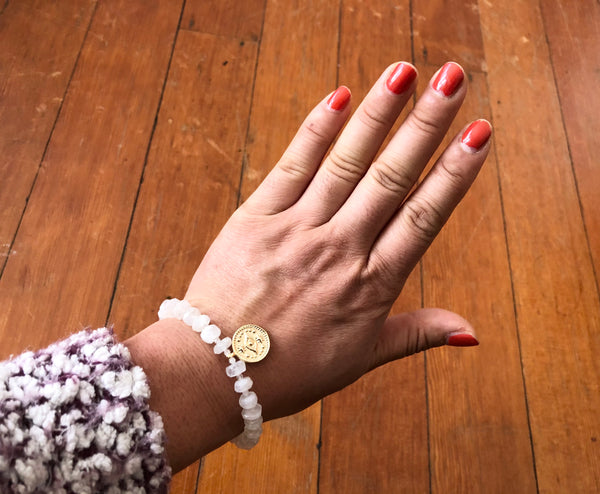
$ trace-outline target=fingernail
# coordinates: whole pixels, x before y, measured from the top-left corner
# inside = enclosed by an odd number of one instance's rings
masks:
[[[457,90],[464,78],[464,73],[461,67],[457,64],[452,62],[448,62],[440,69],[431,86],[437,91],[441,92],[448,97],[452,95]]]
[[[484,146],[490,138],[492,131],[490,123],[485,120],[482,119],[472,122],[462,135],[461,142],[473,150],[478,150]]]
[[[466,333],[458,333],[456,334],[452,334],[448,337],[447,341],[447,345],[451,346],[462,347],[476,346],[480,344],[475,337],[470,334]]]
[[[402,62],[397,65],[386,80],[386,87],[395,94],[400,94],[408,90],[415,79],[416,79],[417,73],[414,67],[407,63]]]
[[[329,108],[336,111],[340,111],[344,109],[348,104],[350,100],[351,96],[350,90],[344,86],[341,86],[333,92],[327,101]]]

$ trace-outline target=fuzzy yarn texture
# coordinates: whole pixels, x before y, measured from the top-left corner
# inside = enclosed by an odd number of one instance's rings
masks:
[[[167,463],[164,450],[165,436],[162,419],[159,414],[150,410],[148,403],[150,392],[146,376],[141,367],[133,365],[127,348],[115,340],[111,329],[103,328],[92,331],[86,329],[40,351],[24,353],[0,364],[0,492],[5,493],[137,493],[167,493],[171,470]]]

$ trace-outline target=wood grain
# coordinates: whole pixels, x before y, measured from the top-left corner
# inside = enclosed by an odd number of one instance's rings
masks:
[[[517,484],[519,493],[536,493],[535,475],[529,433],[526,404],[513,305],[510,274],[506,248],[496,159],[492,151],[474,185],[423,259],[424,305],[448,308],[466,317],[476,329],[481,345],[476,348],[461,349],[449,348],[437,349],[427,354],[427,369],[429,400],[432,492],[499,493],[511,492]],[[483,74],[471,72],[468,96],[442,147],[448,144],[467,123],[477,118],[490,118],[486,80]],[[437,68],[431,67],[423,82],[433,75]]]
[[[448,306],[473,321],[482,344],[478,349],[441,349],[387,366],[301,414],[267,424],[261,444],[250,453],[226,446],[193,465],[172,480],[173,493],[212,492],[600,492],[600,361],[600,298],[598,291],[600,244],[600,169],[597,164],[600,5],[593,0],[433,1],[295,0],[204,1],[78,0],[64,2],[0,1],[0,254],[7,267],[0,274],[0,356],[44,345],[80,327],[104,325],[117,282],[110,317],[123,338],[155,319],[156,306],[164,296],[180,294],[211,240],[240,199],[248,196],[276,161],[307,112],[339,83],[352,87],[355,105],[386,64],[414,55],[422,86],[430,74],[449,58],[463,63],[471,80],[470,96],[454,130],[478,115],[490,116],[495,128],[493,153],[474,187],[422,263],[422,297],[419,271],[409,280],[397,311],[422,304]]]
[[[174,52],[158,119],[137,203],[110,318],[116,325],[116,331],[122,339],[134,334],[156,320],[156,309],[167,296],[182,297],[197,266],[220,229],[236,207],[246,129],[238,123],[247,121],[250,108],[250,96],[257,52],[256,43],[241,43],[237,40],[181,30]],[[199,464],[194,464],[175,477],[172,492],[195,492]],[[210,91],[214,87],[220,87],[221,91]]]
[[[338,18],[337,2],[316,0],[309,2],[268,2],[266,11],[252,103],[241,192],[241,201],[250,194],[279,158],[309,110],[329,92],[335,89]],[[274,492],[299,493],[316,492],[320,412],[318,404],[299,414],[267,424],[259,445],[250,452],[240,451],[228,444],[206,458],[201,474],[199,492],[224,492],[228,490],[240,490],[244,492]]]
[[[151,6],[124,1],[105,2],[98,6],[37,179],[13,247],[16,253],[9,258],[0,283],[2,356],[22,350],[27,346],[41,347],[74,330],[88,325],[102,326],[105,322],[117,270],[163,83],[180,12],[171,7],[172,2],[159,2]]]
[[[535,492],[536,488],[525,397],[512,299],[512,288],[506,248],[496,161],[492,152],[474,186],[425,257],[423,263],[424,305],[448,308],[467,317],[475,327],[482,344],[476,349],[446,349],[430,352],[427,357],[430,434],[430,463],[432,492],[462,492],[503,493],[513,490],[513,481],[519,485],[519,492]],[[470,87],[465,102],[438,154],[468,122],[481,117],[491,119],[486,78],[481,72],[486,67],[477,6],[463,1],[417,3],[413,5],[415,56],[433,64],[423,71],[420,87],[424,88],[437,69],[449,59],[460,62],[467,72]]]
[[[42,0],[32,0],[7,3],[0,16],[0,98],[0,175],[2,182],[0,190],[0,270],[4,266],[48,140],[51,133],[92,15],[95,7],[95,0],[79,0],[71,2],[49,2]]]
[[[209,1],[203,0],[187,0],[182,19],[181,28],[211,34],[233,37],[243,40],[255,42],[259,40],[263,23],[266,0],[246,0],[242,1],[234,0]]]
[[[119,284],[114,317],[127,325],[125,331],[129,334],[142,327],[140,320],[153,320],[157,306],[167,293],[182,293],[200,259],[223,224],[235,208],[240,171],[245,140],[245,131],[256,56],[256,44],[261,30],[264,13],[264,1],[234,2],[186,1],[180,28],[217,36],[203,37],[186,36],[174,55],[177,65],[168,77],[167,123],[172,122],[162,129],[151,154],[152,168],[160,177],[144,189],[144,195],[128,245],[134,253],[124,261],[123,282]],[[197,492],[200,463],[196,462],[173,477],[170,492],[180,493]],[[191,223],[183,223],[179,217],[166,217],[160,212],[172,210],[163,202],[164,197],[173,199],[172,208],[180,211],[183,204]],[[170,175],[174,189],[172,194],[163,188],[166,177],[161,176],[161,168],[174,164],[175,175]],[[147,260],[147,246],[152,244],[154,266],[145,265],[143,270],[148,276],[139,276],[139,260]],[[127,302],[120,304],[131,293],[142,295],[137,310],[130,310]],[[199,184],[199,189],[191,187],[183,202],[180,192],[183,177],[193,184]],[[157,232],[166,230],[172,233],[161,242],[155,242],[151,239]],[[221,42],[220,36],[238,38],[240,42]],[[173,238],[178,238],[178,253],[173,252]],[[148,228],[148,218],[153,218],[153,228]],[[244,50],[244,39],[251,45]],[[239,94],[238,98],[231,99],[231,93]],[[206,208],[210,202],[216,208]]]
[[[427,421],[427,411],[423,355],[417,355],[384,366],[372,372],[347,388],[323,400],[323,409],[319,487],[320,493],[334,493],[427,492],[429,488]],[[420,306],[420,274],[417,269],[407,283],[399,303],[394,307],[394,314]]]
[[[430,0],[426,2],[413,2],[412,7],[413,33],[415,58],[415,63],[424,63],[439,67],[450,60],[460,63],[465,69],[477,71],[485,71],[486,65],[483,49],[477,2],[461,0]]]
[[[169,488],[169,492],[173,494],[195,494],[197,491],[197,487],[199,472],[201,468],[202,460],[198,460],[172,477]]]
[[[498,144],[497,149],[521,349],[539,490],[543,492],[595,492],[600,490],[600,453],[598,412],[600,408],[600,364],[597,357],[600,347],[600,306],[576,190],[540,9],[537,3],[518,0],[509,5],[480,3],[486,59],[488,63],[490,97]]]
[[[376,370],[345,389],[323,400],[319,493],[413,492],[418,493],[427,492],[429,487],[425,375],[423,355],[417,355]],[[385,68],[394,61],[411,59],[410,30],[409,1],[392,5],[386,1],[370,2],[368,8],[360,0],[343,2],[341,21],[339,64],[339,83],[347,85],[352,91],[355,108]],[[421,307],[420,271],[417,267],[406,284],[399,301],[395,304],[394,313]],[[366,25],[370,26],[369,30],[362,29]]]
[[[156,309],[167,296],[182,297],[202,257],[228,218],[235,211],[246,130],[239,122],[247,121],[250,108],[250,98],[257,48],[256,43],[245,43],[207,34],[181,31],[176,45],[146,166],[120,274],[110,319],[120,324],[117,330],[122,337],[129,337],[156,320]],[[209,91],[214,86],[224,88],[219,91]]]
[[[547,1],[541,1],[544,24],[549,45],[552,64],[560,101],[561,110],[569,146],[569,151],[577,183],[578,193],[590,248],[594,264],[597,286],[600,269],[600,180],[598,150],[598,143],[600,139],[600,98],[597,93],[600,82],[600,3],[593,0],[583,0],[576,2],[562,2],[558,5]]]
[[[330,92],[336,89],[336,63],[338,43],[339,21],[338,3],[326,0],[316,0],[306,1],[295,0],[287,2],[274,1],[267,4],[253,99],[253,108],[249,129],[247,153],[241,192],[241,201],[245,200],[256,188],[280,157],[309,111]]]

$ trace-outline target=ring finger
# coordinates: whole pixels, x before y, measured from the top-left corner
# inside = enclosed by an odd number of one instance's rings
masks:
[[[487,120],[477,120],[465,129],[460,137],[456,137],[436,162],[417,189],[409,196],[382,232],[373,246],[370,259],[375,270],[392,268],[388,275],[397,280],[405,279],[435,238],[475,179],[489,151],[492,128]]]

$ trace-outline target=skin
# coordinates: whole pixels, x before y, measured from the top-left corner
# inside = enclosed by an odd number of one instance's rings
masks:
[[[450,144],[419,186],[410,192],[447,131],[466,94],[466,79],[450,97],[429,87],[375,162],[382,142],[415,89],[416,81],[402,95],[393,94],[384,84],[394,65],[387,68],[350,120],[329,154],[325,154],[351,115],[351,104],[340,111],[332,110],[323,99],[308,116],[277,165],[250,198],[232,215],[200,264],[184,297],[208,316],[229,336],[241,325],[254,322],[268,330],[273,345],[265,361],[249,365],[246,374],[252,378],[266,420],[294,413],[355,381],[370,370],[392,360],[447,343],[450,334],[475,334],[471,325],[460,316],[441,309],[426,309],[389,317],[389,313],[408,276],[475,179],[489,151],[489,141],[477,150],[460,143],[461,132]],[[232,380],[225,376],[226,361],[184,324],[172,319],[159,321],[125,342],[135,362],[146,370],[152,392],[151,407],[162,415],[168,439],[167,454],[175,472],[239,434],[243,425]]]

